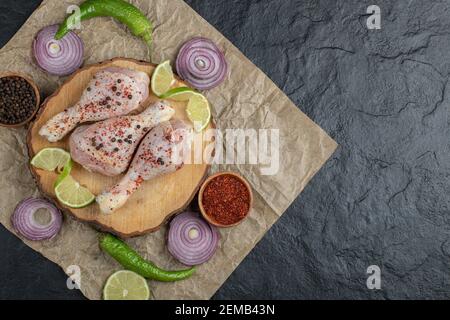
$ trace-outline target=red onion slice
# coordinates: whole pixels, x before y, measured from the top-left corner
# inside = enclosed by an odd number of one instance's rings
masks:
[[[20,202],[17,206],[11,218],[11,221],[13,226],[17,232],[27,239],[35,241],[42,240],[51,239],[60,231],[62,224],[62,214],[54,205],[44,199],[34,198],[29,198]],[[35,212],[40,209],[47,209],[51,217],[50,222],[45,225],[38,223],[35,218]]]
[[[170,224],[170,227],[168,235],[168,251],[179,261],[188,266],[192,266],[201,264],[209,260],[214,254],[217,248],[219,237],[219,233],[215,227],[209,224],[201,218],[199,214],[194,212],[185,212],[175,217]]]
[[[200,90],[206,90],[214,88],[224,81],[228,71],[228,65],[223,54],[211,40],[204,38],[198,37],[192,39],[183,45],[180,50],[176,62],[176,68],[179,76],[191,84],[191,85]]]
[[[51,74],[59,76],[65,76],[70,74],[77,70],[82,65],[83,61],[84,45],[82,39],[71,30],[62,40],[55,40],[54,37],[58,29],[58,25],[53,25],[44,28],[38,32],[33,42],[33,49],[36,62],[41,68]]]

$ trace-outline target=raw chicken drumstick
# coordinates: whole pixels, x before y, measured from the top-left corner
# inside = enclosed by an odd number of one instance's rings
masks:
[[[87,88],[84,91],[78,103],[53,117],[40,129],[39,134],[51,142],[55,142],[60,140],[80,123],[107,119],[116,116],[125,115],[139,107],[142,102],[146,100],[149,95],[149,85],[150,81],[149,77],[146,73],[123,68],[111,67],[102,70],[97,73],[89,83]]]
[[[80,126],[73,132],[70,138],[70,151],[73,160],[80,164],[89,171],[97,172],[109,176],[114,176],[124,172],[128,167],[132,159],[133,155],[141,140],[150,129],[162,122],[170,120],[176,111],[165,102],[161,101],[154,104],[138,115],[116,117],[89,125]]]
[[[127,173],[120,182],[111,188],[110,190],[98,195],[96,199],[102,213],[111,213],[124,205],[128,199],[140,186],[145,180],[149,180],[160,175],[177,171],[184,165],[184,157],[189,154],[192,140],[192,127],[181,120],[172,120],[167,122],[162,123],[151,130],[142,141]]]

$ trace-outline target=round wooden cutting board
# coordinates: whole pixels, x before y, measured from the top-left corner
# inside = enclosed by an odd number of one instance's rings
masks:
[[[60,208],[81,220],[91,222],[99,226],[103,230],[111,232],[123,237],[137,236],[148,232],[155,231],[171,216],[185,209],[194,197],[207,173],[209,165],[203,162],[202,164],[187,164],[181,169],[174,173],[162,176],[144,183],[122,208],[109,215],[101,214],[96,203],[81,209],[72,209],[61,205],[56,199],[53,186],[58,174],[50,172],[30,167],[40,189],[47,197],[52,198]],[[43,148],[50,147],[59,147],[69,151],[69,135],[63,140],[56,143],[50,143],[38,134],[39,129],[53,116],[76,103],[80,98],[84,89],[95,73],[104,68],[112,66],[123,67],[146,72],[151,76],[155,65],[130,59],[117,58],[99,64],[88,66],[78,71],[64,83],[65,84],[44,102],[36,119],[29,129],[28,136],[28,146],[30,159]],[[74,178],[96,195],[115,184],[121,177],[109,177],[87,171],[79,165],[75,163],[72,173]],[[169,101],[176,110],[174,118],[188,121],[185,111],[186,103]],[[147,101],[143,103],[139,112],[158,98],[153,94]],[[205,150],[213,149],[208,143],[203,143],[201,147]],[[202,133],[197,133],[194,141],[202,141]],[[186,86],[182,82],[177,80],[176,86]]]

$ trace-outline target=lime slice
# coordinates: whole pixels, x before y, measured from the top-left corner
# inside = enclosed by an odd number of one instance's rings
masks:
[[[56,169],[60,170],[69,162],[71,158],[69,153],[63,149],[57,148],[44,148],[35,155],[31,161],[31,163],[34,167],[45,170],[52,171]]]
[[[69,175],[67,175],[63,180],[58,182],[55,188],[55,193],[59,201],[63,204],[69,207],[74,208],[81,208],[86,206],[90,204],[95,200],[95,196],[86,188],[82,186]]]
[[[172,85],[174,81],[174,77],[172,69],[169,60],[167,60],[157,66],[153,73],[151,81],[151,86],[152,90],[155,95],[160,96],[168,91]]]
[[[194,94],[190,99],[187,105],[187,109],[186,110],[188,117],[194,125],[195,132],[200,132],[207,127],[210,121],[211,117],[211,113],[209,104],[207,99],[203,95],[199,94]]]
[[[176,101],[187,101],[194,95],[199,93],[195,90],[188,87],[180,87],[172,89],[160,96],[161,99],[168,99]]]
[[[70,158],[69,160],[61,172],[58,176],[56,181],[55,182],[54,187],[56,188],[60,183],[63,180],[68,176],[70,175],[73,166],[73,162]]]
[[[126,270],[122,270],[116,272],[109,277],[104,287],[103,292],[103,296],[104,300],[149,300],[150,296],[150,292],[146,279],[134,272]]]

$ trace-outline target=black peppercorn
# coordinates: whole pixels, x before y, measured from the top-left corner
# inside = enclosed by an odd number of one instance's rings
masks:
[[[0,79],[0,122],[6,124],[17,124],[25,121],[32,115],[36,107],[37,98],[33,87],[24,79],[19,77],[9,76]]]

